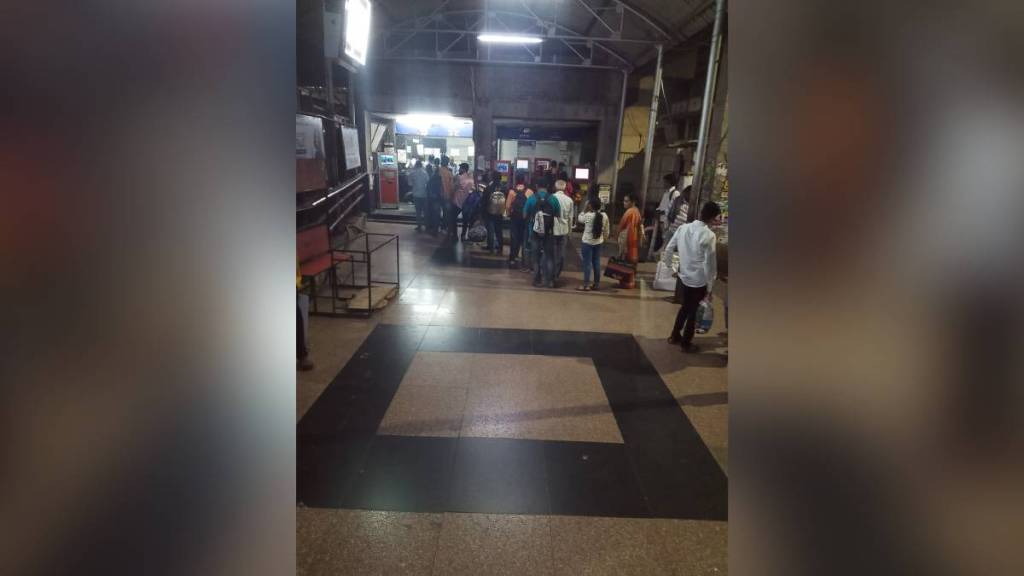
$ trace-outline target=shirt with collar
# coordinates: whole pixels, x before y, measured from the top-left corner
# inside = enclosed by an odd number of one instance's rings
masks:
[[[421,167],[415,167],[408,172],[408,179],[413,197],[420,198],[425,198],[427,195],[427,184],[429,177],[425,169]]]
[[[559,205],[559,215],[555,219],[553,225],[553,235],[558,236],[564,236],[569,234],[571,227],[570,223],[574,206],[572,199],[567,196],[563,191],[558,191],[553,196]]]
[[[717,239],[715,234],[702,220],[697,220],[679,227],[666,247],[662,258],[664,262],[670,263],[672,253],[677,251],[679,255],[679,270],[678,275],[683,284],[688,287],[695,288],[706,286],[710,295],[717,275],[716,244]]]

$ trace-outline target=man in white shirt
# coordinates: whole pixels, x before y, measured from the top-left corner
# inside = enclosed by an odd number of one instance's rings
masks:
[[[560,213],[554,220],[553,228],[554,244],[554,278],[558,278],[563,268],[566,243],[570,229],[575,205],[571,198],[566,195],[566,181],[557,179],[554,186],[556,191],[553,197],[560,205]]]
[[[695,330],[696,314],[702,300],[711,301],[713,285],[717,276],[717,266],[715,250],[716,235],[709,227],[719,221],[721,210],[717,203],[709,201],[701,207],[700,219],[680,227],[664,249],[663,260],[670,263],[673,251],[679,251],[679,265],[678,280],[682,285],[682,305],[678,313],[673,330],[667,341],[672,344],[680,344],[685,352],[697,352],[697,348],[692,342]]]

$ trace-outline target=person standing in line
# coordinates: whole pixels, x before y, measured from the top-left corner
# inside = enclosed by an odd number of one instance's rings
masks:
[[[600,279],[601,248],[607,235],[610,225],[607,215],[600,211],[602,202],[596,197],[592,197],[588,202],[584,212],[579,215],[578,222],[584,226],[581,250],[583,273],[583,284],[576,290],[583,291],[598,290]],[[590,276],[592,270],[594,278],[593,284],[590,283]]]
[[[639,252],[644,233],[642,216],[636,204],[636,200],[633,194],[626,194],[623,201],[625,212],[620,221],[618,229],[619,235],[618,239],[620,255],[624,260],[635,267],[639,260]],[[630,289],[635,288],[635,275],[632,275],[629,280],[620,282],[620,287]]]
[[[526,210],[524,205],[524,224],[523,247],[523,256],[522,260],[524,267],[520,271],[529,272],[533,272],[535,267],[532,248],[533,242],[533,222],[525,214]],[[535,182],[526,183],[525,195],[528,201],[539,187]]]
[[[441,208],[443,201],[443,188],[439,170],[433,162],[429,162],[427,166],[427,172],[429,176],[427,184],[427,221],[428,231],[432,236],[436,237],[440,226]]]
[[[459,236],[458,231],[458,218],[469,195],[474,191],[475,185],[473,175],[469,173],[469,167],[468,163],[460,163],[459,168],[458,177],[456,182],[452,200],[453,204],[452,215],[450,222],[453,238]],[[466,241],[469,228],[473,225],[472,219],[475,214],[475,206],[472,206],[474,214],[462,214],[463,226],[462,224],[461,240]]]
[[[524,243],[526,222],[524,212],[525,206],[531,192],[526,186],[522,176],[518,176],[515,183],[515,187],[510,189],[506,198],[506,205],[505,209],[510,221],[510,250],[508,262],[509,268],[514,268],[519,260],[521,250],[523,256],[522,267],[523,271],[527,270],[526,256],[527,252]]]
[[[442,155],[439,164],[439,170],[442,187],[442,216],[441,218],[442,226],[447,230],[449,239],[454,237],[450,224],[452,219],[452,204],[455,186],[454,177],[449,167],[450,159],[446,156]]]
[[[533,283],[535,287],[541,286],[542,276],[544,287],[553,288],[554,258],[554,221],[559,215],[560,205],[545,188],[541,188],[527,200],[524,212],[528,224],[533,223],[530,227],[532,233],[531,248],[535,269]]]
[[[416,215],[416,232],[420,232],[427,227],[426,221],[427,209],[427,184],[429,177],[422,165],[421,160],[416,160],[414,166],[409,172],[407,178],[411,189],[411,193],[415,207]]]
[[[555,182],[555,190],[554,199],[559,203],[559,215],[554,222],[554,254],[554,279],[559,278],[563,269],[568,236],[572,227],[574,204],[571,198],[565,193],[566,187],[566,181],[560,179]]]
[[[504,242],[503,237],[503,223],[506,211],[506,196],[500,188],[500,178],[497,173],[484,172],[487,183],[484,195],[485,207],[483,211],[485,215],[488,235],[487,248],[492,253],[496,252],[500,255],[503,251]]]
[[[672,332],[667,340],[671,344],[679,344],[685,352],[698,352],[698,347],[692,344],[695,330],[697,311],[702,300],[711,302],[712,290],[717,274],[716,243],[717,237],[710,227],[719,222],[721,210],[717,203],[709,201],[702,206],[699,219],[680,227],[666,247],[662,260],[670,262],[673,251],[679,251],[680,262],[677,282],[682,285],[682,304],[678,312]]]

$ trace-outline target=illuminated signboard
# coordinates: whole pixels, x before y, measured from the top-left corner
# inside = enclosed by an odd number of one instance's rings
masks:
[[[344,51],[347,56],[361,65],[365,65],[369,40],[371,15],[372,8],[369,0],[345,0],[345,40]]]

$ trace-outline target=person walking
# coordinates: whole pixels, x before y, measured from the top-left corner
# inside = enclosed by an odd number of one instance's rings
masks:
[[[420,160],[416,160],[414,166],[409,172],[407,178],[409,182],[416,213],[416,232],[420,232],[427,227],[426,219],[427,213],[427,185],[429,177]]]
[[[619,234],[618,238],[620,255],[624,260],[635,267],[639,260],[639,252],[644,233],[642,217],[636,205],[636,200],[633,194],[626,194],[623,201],[624,206],[626,210],[620,221],[618,229]],[[619,283],[622,288],[630,289],[635,287],[635,275],[631,275],[628,279]]]
[[[601,211],[601,202],[597,197],[589,199],[584,212],[579,215],[578,222],[584,226],[581,249],[583,273],[583,284],[576,290],[583,291],[598,290],[600,279],[601,248],[606,238],[610,225],[608,216]],[[590,281],[591,270],[593,274],[593,285]]]
[[[711,302],[712,290],[717,274],[716,245],[717,237],[710,227],[719,222],[721,210],[717,203],[709,201],[702,206],[699,219],[680,227],[667,245],[662,260],[670,263],[672,253],[678,250],[680,262],[677,282],[681,284],[682,296],[682,304],[677,314],[674,326],[668,340],[669,344],[679,344],[685,352],[697,352],[699,348],[691,343],[694,336],[697,311],[702,300]]]
[[[559,278],[563,269],[568,236],[572,227],[574,204],[572,200],[566,193],[566,180],[559,179],[555,181],[555,191],[554,198],[560,206],[559,215],[554,222],[554,255],[554,279]]]
[[[510,223],[510,249],[508,263],[509,268],[514,268],[518,263],[522,251],[523,260],[521,265],[523,270],[527,270],[526,255],[527,254],[524,243],[526,229],[525,206],[528,199],[532,193],[525,185],[524,179],[520,175],[516,180],[515,187],[510,189],[506,198],[506,205],[505,210],[508,215]]]
[[[541,188],[527,200],[524,212],[528,223],[532,223],[531,229],[532,233],[531,250],[534,261],[534,270],[533,285],[537,287],[541,286],[542,278],[544,287],[553,288],[554,258],[554,222],[560,212],[560,204],[545,188]]]

